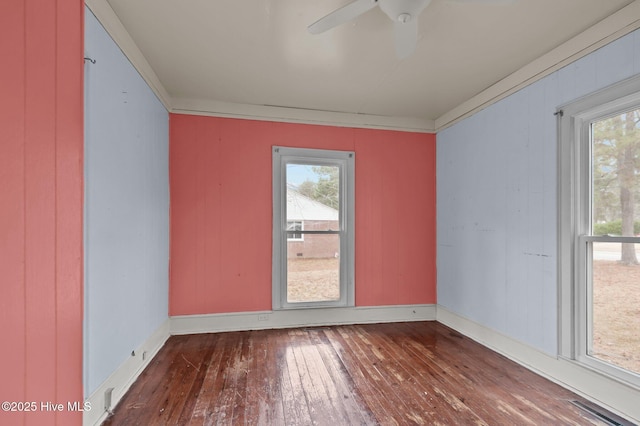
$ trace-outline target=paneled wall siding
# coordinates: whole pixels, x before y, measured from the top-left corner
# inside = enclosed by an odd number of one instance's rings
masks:
[[[168,113],[91,12],[86,10],[85,37],[85,54],[97,62],[85,64],[85,104],[86,126],[85,159],[85,354],[85,396],[91,395],[99,385],[131,355],[132,350],[145,341],[168,317],[169,200],[168,183]]]
[[[67,401],[82,401],[82,256],[83,68],[83,3],[77,0],[60,0],[53,2],[30,0],[3,0],[0,15],[0,94],[0,193],[0,322],[3,331],[0,353],[0,401],[13,402],[15,411],[0,410],[0,425],[49,424],[69,425],[81,424],[82,414],[67,409]],[[64,411],[48,411],[40,405],[44,403],[64,404]],[[24,412],[24,402],[35,402],[31,412]]]
[[[435,134],[426,134],[267,122],[172,114],[170,158],[171,176],[171,260],[170,315],[182,315],[271,310],[271,238],[272,232],[271,145],[296,147],[355,151],[356,217],[355,289],[357,306],[427,304],[436,302],[435,265]]]
[[[438,303],[457,314],[551,354],[557,353],[557,165],[556,109],[563,104],[640,72],[640,32],[636,31],[571,64],[449,128],[438,133],[437,151],[438,231]]]

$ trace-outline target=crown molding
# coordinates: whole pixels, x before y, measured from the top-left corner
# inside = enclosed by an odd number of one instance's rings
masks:
[[[428,133],[433,133],[435,129],[435,124],[433,120],[405,117],[396,117],[293,108],[274,106],[245,104],[208,100],[177,98],[172,98],[161,82],[157,75],[109,4],[107,0],[84,0],[87,6],[165,107],[171,113],[281,122],[299,123],[345,127],[367,128]]]
[[[211,116],[244,119],[362,128],[431,133],[436,133],[462,120],[619,38],[635,30],[640,28],[640,0],[636,0],[627,6],[501,80],[434,120],[418,118],[385,116],[262,105],[253,105],[202,99],[172,98],[160,81],[158,77],[109,4],[107,0],[85,0],[85,3],[150,87],[169,112],[181,114]]]
[[[262,105],[255,105],[206,100],[179,98],[172,98],[172,113],[193,115],[210,116],[279,122],[298,123],[344,127],[367,128],[425,133],[433,133],[435,129],[433,120],[405,117],[396,117],[307,109]]]
[[[637,0],[542,56],[526,65],[443,115],[435,120],[435,130],[438,132],[483,109],[571,63],[585,56],[640,27],[640,0]]]
[[[109,4],[106,0],[85,0],[85,4],[96,17],[103,27],[128,59],[168,111],[171,111],[171,98],[155,72],[129,34]]]

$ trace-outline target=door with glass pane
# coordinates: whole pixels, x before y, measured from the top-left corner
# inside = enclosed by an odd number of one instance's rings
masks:
[[[274,154],[274,308],[296,308],[330,306],[347,306],[352,305],[353,219],[353,152],[312,150],[276,147]]]
[[[586,356],[613,367],[611,373],[621,369],[640,375],[640,239],[640,153],[640,109],[630,109],[590,121],[588,125],[590,166],[588,184],[588,215],[584,216],[587,232],[580,237],[580,244],[584,258],[584,281],[586,286],[583,301],[586,307],[584,316]]]

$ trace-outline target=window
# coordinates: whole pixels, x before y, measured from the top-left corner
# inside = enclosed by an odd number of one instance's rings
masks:
[[[303,234],[299,231],[303,231],[303,221],[288,221],[286,226],[287,234],[287,241],[304,241]]]
[[[346,306],[354,306],[354,152],[273,147],[273,309],[279,309]]]
[[[560,240],[559,262],[560,278],[560,332],[561,354],[618,379],[640,387],[640,267],[637,262],[640,257],[640,78],[625,81],[568,105],[560,112],[560,159],[559,163],[560,191]]]

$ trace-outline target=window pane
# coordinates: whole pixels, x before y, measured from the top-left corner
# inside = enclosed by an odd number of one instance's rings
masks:
[[[288,242],[287,247],[287,303],[336,301],[340,299],[340,261],[339,257],[340,236],[336,234],[305,234],[305,242]]]
[[[593,235],[613,235],[632,236],[640,234],[640,108],[610,118],[592,123],[592,203],[591,210]],[[637,259],[630,250],[629,257],[621,260],[626,263],[637,263]]]
[[[325,235],[321,234],[288,233],[287,252],[287,302],[291,303],[340,301],[340,236],[336,234]],[[287,164],[286,168],[287,182],[287,216],[288,232],[293,224],[297,224],[297,230],[312,231],[339,231],[339,192],[340,168],[336,166],[322,166],[306,164]]]
[[[286,229],[287,233],[287,239],[290,241],[303,241],[303,235],[301,231],[303,230],[302,221],[287,221]]]
[[[315,229],[309,222],[335,222],[335,224],[326,223],[327,229],[338,230],[339,210],[340,167],[336,166],[321,166],[305,164],[287,164],[286,169],[287,201],[286,207],[287,211],[286,216],[287,221],[304,221],[303,229],[308,230]]]
[[[640,267],[636,265],[624,265],[620,260],[623,244],[640,257],[640,244],[603,243],[597,242],[593,244],[592,307],[592,342],[588,350],[588,354],[601,360],[640,374]]]

